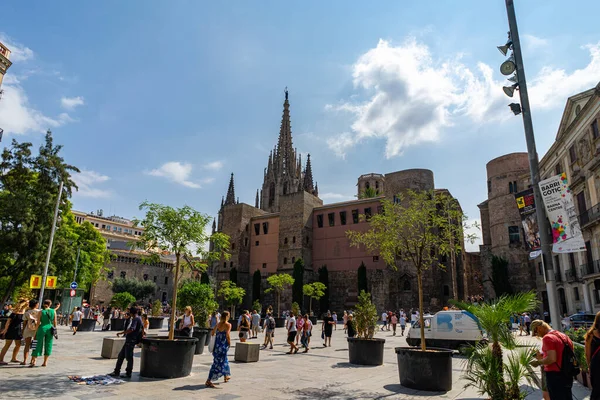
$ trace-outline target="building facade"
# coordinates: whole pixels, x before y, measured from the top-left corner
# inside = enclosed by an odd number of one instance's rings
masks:
[[[327,267],[330,310],[340,311],[350,309],[357,303],[358,288],[357,273],[361,264],[367,268],[368,287],[379,310],[418,307],[416,272],[409,264],[399,263],[397,270],[390,268],[375,254],[368,253],[363,247],[352,247],[346,235],[347,230],[368,230],[369,224],[358,217],[381,212],[381,200],[386,197],[391,200],[398,194],[408,189],[419,190],[435,190],[433,171],[421,169],[405,170],[386,174],[372,173],[359,176],[357,184],[357,198],[369,187],[375,189],[376,197],[324,205],[318,194],[318,184],[314,183],[310,155],[303,170],[300,157],[293,147],[291,130],[289,97],[286,91],[278,143],[269,156],[262,187],[257,192],[254,206],[238,202],[235,192],[234,178],[232,174],[226,196],[223,197],[214,230],[228,234],[231,239],[231,258],[212,265],[209,271],[217,283],[235,277],[238,285],[246,289],[247,295],[243,305],[248,307],[254,298],[260,298],[262,305],[276,305],[273,295],[264,292],[268,288],[266,280],[271,274],[292,273],[295,261],[302,259],[304,263],[304,283],[318,280],[318,269]],[[440,258],[439,267],[428,270],[423,278],[426,307],[433,311],[442,307],[454,296],[453,287],[457,287],[459,298],[465,298],[468,292],[467,275],[462,253],[457,258],[457,285],[453,285],[448,260]],[[252,293],[252,276],[260,270],[261,286],[260,293]],[[291,309],[291,290],[287,290],[281,298],[281,310]]]

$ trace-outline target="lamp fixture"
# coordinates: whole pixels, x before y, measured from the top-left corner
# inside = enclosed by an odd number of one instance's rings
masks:
[[[497,48],[505,57],[509,49],[511,49],[512,45],[512,41],[509,40],[506,44],[501,46],[497,46]]]
[[[513,74],[516,70],[516,65],[513,54],[511,57],[506,60],[502,63],[500,67],[500,71],[503,75],[507,76]]]
[[[506,79],[509,79],[507,80],[514,83],[518,83],[518,78],[516,74],[512,76]]]
[[[514,93],[514,92],[518,87],[519,86],[518,83],[516,83],[510,86],[504,86],[503,89],[504,93],[509,97],[513,97]]]
[[[522,111],[520,104],[516,103],[512,103],[508,105],[513,113],[515,114],[513,115],[519,115]]]

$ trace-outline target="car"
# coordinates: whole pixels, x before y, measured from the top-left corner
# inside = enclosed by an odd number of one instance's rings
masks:
[[[594,322],[595,318],[595,314],[577,313],[569,316],[569,320],[572,328],[587,328],[592,326]]]

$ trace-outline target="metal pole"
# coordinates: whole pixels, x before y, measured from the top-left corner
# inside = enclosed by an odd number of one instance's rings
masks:
[[[516,66],[519,92],[526,140],[528,151],[531,179],[536,206],[536,212],[538,223],[541,244],[542,256],[542,260],[545,271],[546,285],[552,327],[557,330],[560,329],[561,322],[559,311],[554,268],[551,249],[552,243],[550,236],[550,226],[545,214],[543,202],[540,189],[538,184],[540,179],[539,174],[539,164],[535,141],[531,114],[519,36],[513,0],[506,0],[506,4],[510,33]]]
[[[54,236],[56,228],[57,221],[59,209],[63,186],[63,182],[61,181],[59,186],[59,190],[56,204],[55,208],[53,221],[47,254],[43,276],[41,290],[40,289],[39,301],[40,305],[42,305],[48,270],[52,249]]]
[[[73,282],[75,282],[77,273],[78,264],[80,253],[80,246],[78,246],[76,260],[75,270],[74,275]],[[72,296],[69,296],[69,305],[66,311],[67,311],[67,315],[70,315],[71,312]]]

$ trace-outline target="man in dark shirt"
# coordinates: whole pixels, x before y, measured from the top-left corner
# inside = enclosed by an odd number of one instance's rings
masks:
[[[125,343],[118,356],[118,359],[114,371],[109,375],[114,377],[131,378],[133,366],[133,355],[135,346],[138,344],[142,336],[143,326],[141,319],[138,315],[138,309],[135,307],[130,307],[131,322],[124,332],[117,333],[117,338],[121,335],[125,335]],[[124,359],[127,359],[126,374],[123,376],[119,375]]]

